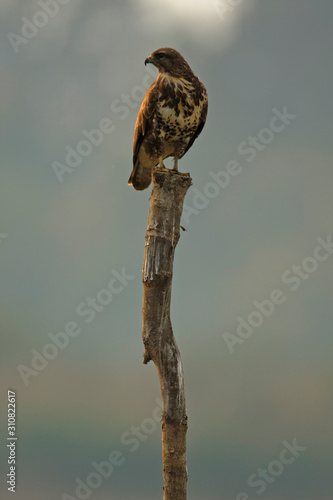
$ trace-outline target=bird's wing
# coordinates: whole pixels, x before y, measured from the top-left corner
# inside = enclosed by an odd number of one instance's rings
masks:
[[[190,148],[193,144],[196,138],[198,137],[202,130],[205,124],[208,110],[208,103],[207,101],[203,107],[201,115],[200,122],[195,132],[191,138],[189,142],[183,155],[184,156],[185,154]]]
[[[150,86],[144,98],[141,105],[137,118],[134,131],[133,150],[133,165],[137,164],[136,163],[140,148],[144,139],[151,127],[153,115],[156,108],[157,103],[159,95],[159,90],[155,80]]]

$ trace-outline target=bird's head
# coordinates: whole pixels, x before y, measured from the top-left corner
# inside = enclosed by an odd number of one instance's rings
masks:
[[[180,53],[174,49],[165,47],[155,50],[150,56],[145,59],[145,65],[149,63],[154,65],[158,69],[160,73],[166,73],[170,75],[175,77],[179,77],[183,76],[192,71],[190,67],[186,61]]]

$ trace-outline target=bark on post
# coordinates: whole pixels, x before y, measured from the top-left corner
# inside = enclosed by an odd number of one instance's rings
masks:
[[[150,203],[150,208],[146,238],[142,281],[143,285],[143,324],[142,335],[144,346],[144,364],[152,360],[156,366],[160,382],[163,405],[162,410],[162,448],[164,487],[164,500],[186,500],[187,475],[186,462],[186,442],[187,420],[185,400],[183,372],[179,349],[174,339],[170,317],[170,307],[174,252],[180,236],[180,222],[185,194],[192,183],[189,175],[183,175],[173,172],[156,169],[153,173],[153,185]]]

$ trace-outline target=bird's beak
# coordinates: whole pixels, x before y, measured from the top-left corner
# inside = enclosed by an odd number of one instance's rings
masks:
[[[145,59],[145,65],[149,63],[153,63],[153,59],[151,55],[149,56]]]

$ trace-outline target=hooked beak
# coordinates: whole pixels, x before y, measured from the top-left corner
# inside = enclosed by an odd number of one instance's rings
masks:
[[[149,63],[153,63],[153,59],[151,55],[146,58],[144,63],[145,65]]]

